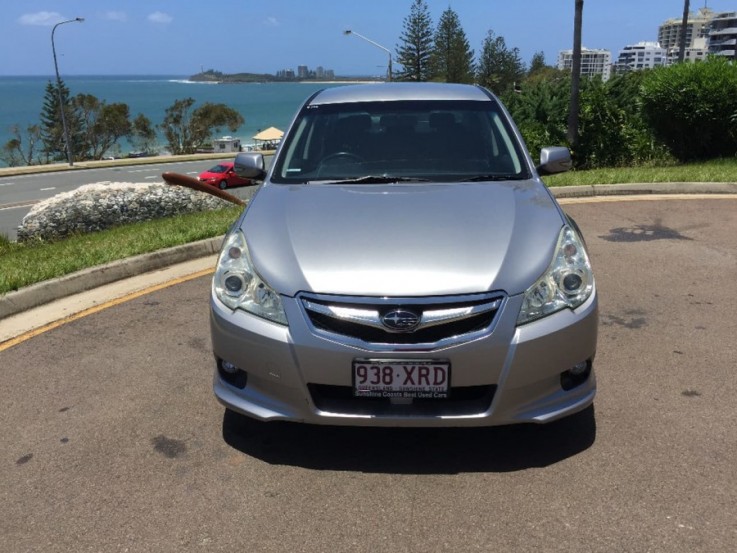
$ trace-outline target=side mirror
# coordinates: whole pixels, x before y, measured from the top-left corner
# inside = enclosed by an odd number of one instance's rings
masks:
[[[235,173],[240,177],[253,180],[262,180],[266,177],[265,164],[263,154],[259,153],[246,152],[242,153],[238,153],[235,158],[234,165]]]
[[[570,151],[565,147],[546,147],[541,150],[540,157],[540,164],[536,169],[538,174],[542,176],[565,172],[571,169],[572,165],[572,161]]]

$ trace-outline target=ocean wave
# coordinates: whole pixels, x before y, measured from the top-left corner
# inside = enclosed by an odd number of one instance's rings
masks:
[[[210,85],[215,84],[219,84],[218,82],[210,81],[193,81],[185,79],[171,79],[166,82],[184,84],[193,84],[197,85],[201,84]]]

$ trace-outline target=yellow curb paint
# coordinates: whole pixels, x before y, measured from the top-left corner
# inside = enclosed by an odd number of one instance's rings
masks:
[[[59,320],[30,331],[4,342],[0,343],[0,352],[4,351],[39,335],[68,323],[138,298],[163,289],[205,276],[212,274],[214,269],[206,269],[201,271],[175,279],[137,291],[84,310]]]
[[[678,200],[694,200],[717,199],[721,200],[726,199],[737,199],[737,194],[655,194],[649,195],[611,196],[598,196],[571,198],[561,198],[557,200],[560,205],[571,204],[601,203],[622,202],[649,201]]]

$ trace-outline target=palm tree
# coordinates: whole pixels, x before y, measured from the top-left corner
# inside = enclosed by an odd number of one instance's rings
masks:
[[[575,0],[574,31],[574,41],[572,61],[572,69],[571,92],[569,112],[567,137],[569,142],[575,153],[578,141],[578,124],[579,114],[580,92],[581,52],[582,16],[583,12],[584,0]]]
[[[680,47],[678,60],[680,64],[685,60],[686,41],[686,36],[687,32],[688,20],[690,9],[690,0],[684,0],[684,6],[680,37]]]

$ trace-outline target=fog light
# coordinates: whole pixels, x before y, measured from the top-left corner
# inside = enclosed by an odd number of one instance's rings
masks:
[[[222,361],[221,364],[223,371],[229,374],[234,374],[239,370],[236,366],[231,363],[226,361]]]
[[[217,364],[218,373],[221,379],[227,383],[237,388],[242,389],[246,387],[248,378],[246,371],[227,361],[218,359]]]
[[[568,370],[561,373],[560,380],[562,389],[566,391],[570,390],[584,383],[588,378],[591,372],[592,365],[592,361],[591,359],[581,362],[575,365]]]
[[[588,368],[588,362],[585,361],[573,366],[570,370],[570,373],[575,376],[579,376],[583,374]]]

